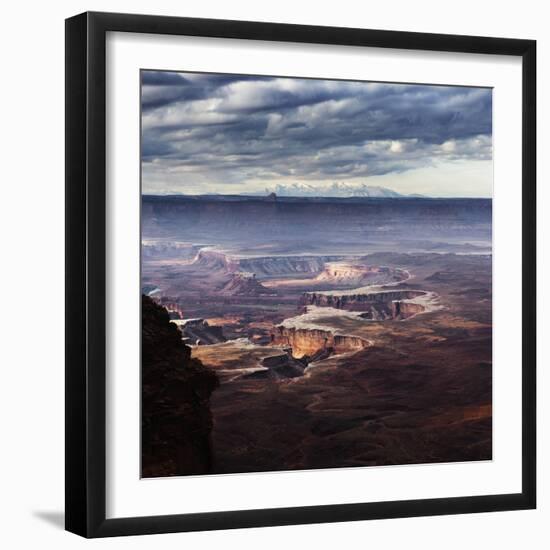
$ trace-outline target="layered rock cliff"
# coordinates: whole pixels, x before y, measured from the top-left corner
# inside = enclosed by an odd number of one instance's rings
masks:
[[[359,311],[364,304],[377,303],[390,303],[393,301],[410,299],[427,294],[423,291],[409,290],[394,290],[392,291],[384,291],[367,293],[349,294],[336,294],[308,292],[303,295],[301,301],[302,305],[314,305],[322,307],[332,307],[338,309],[342,309],[353,310],[356,305]]]
[[[231,278],[224,286],[222,290],[222,294],[227,294],[233,296],[256,296],[269,293],[269,290],[265,287],[256,279],[256,275],[253,273],[235,273]]]
[[[385,320],[389,319],[398,320],[404,319],[423,311],[423,306],[409,301],[427,293],[423,291],[407,290],[395,290],[360,294],[336,294],[308,292],[301,297],[301,305],[312,305],[320,307],[329,307],[351,311],[358,311],[363,312],[365,318],[373,320]]]
[[[417,314],[425,311],[425,307],[423,305],[416,303],[412,301],[396,301],[392,303],[392,318],[396,320],[400,320],[407,319]]]
[[[239,260],[239,266],[241,270],[256,273],[258,277],[264,278],[286,276],[292,276],[308,274],[319,274],[325,267],[325,263],[337,259],[337,257],[329,256],[309,256],[302,255],[298,256],[281,256],[261,257],[243,258]]]
[[[354,285],[358,286],[364,284],[386,284],[392,282],[398,282],[407,278],[408,274],[402,270],[392,269],[380,266],[369,266],[362,264],[352,263],[341,261],[335,262],[327,263],[323,271],[316,277],[316,281],[321,283],[325,282],[333,284],[347,286]]]
[[[207,473],[211,467],[212,457],[210,439],[212,420],[209,403],[210,394],[218,385],[217,375],[191,356],[191,349],[183,343],[179,329],[170,321],[167,311],[148,297],[142,295],[142,477],[153,477]]]
[[[222,252],[205,248],[200,249],[193,262],[193,265],[207,269],[211,271],[232,272],[236,271],[238,268],[238,264],[231,258]]]
[[[292,356],[296,358],[311,357],[318,355],[322,351],[338,354],[353,351],[358,351],[369,346],[369,342],[362,338],[355,336],[334,334],[333,332],[327,330],[313,329],[301,329],[279,325],[273,329],[271,336],[272,344],[285,346],[291,348]]]

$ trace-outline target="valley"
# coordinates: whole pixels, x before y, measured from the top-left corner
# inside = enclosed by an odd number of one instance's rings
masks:
[[[456,461],[487,460],[492,456],[491,374],[492,370],[492,301],[490,219],[490,203],[394,199],[343,201],[280,200],[164,199],[144,199],[142,271],[142,292],[167,309],[193,356],[217,373],[221,383],[211,397],[213,462],[212,473],[220,473]]]

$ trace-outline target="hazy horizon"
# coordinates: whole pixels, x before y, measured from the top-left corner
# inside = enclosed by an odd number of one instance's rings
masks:
[[[280,195],[275,192],[276,198],[303,199],[364,199],[390,199],[394,198],[401,199],[438,199],[445,200],[449,199],[492,200],[492,196],[468,196],[464,195],[450,196],[436,196],[424,194],[420,194],[402,195],[398,197],[339,196],[319,194],[320,195],[290,195],[288,194]],[[238,193],[224,192],[192,192],[188,193],[184,192],[143,192],[141,196],[158,197],[221,197],[225,196],[249,198],[268,198],[272,191],[263,193],[261,192]]]

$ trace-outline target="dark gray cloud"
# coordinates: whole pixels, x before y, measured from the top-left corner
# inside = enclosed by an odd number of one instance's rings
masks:
[[[229,84],[242,80],[242,76],[224,75],[193,74],[186,78],[186,73],[159,71],[151,71],[143,70],[141,74],[142,94],[142,108],[144,112],[149,110],[183,101],[197,100],[215,95],[216,91]],[[250,80],[266,80],[267,77],[254,76],[246,78]]]
[[[206,181],[220,186],[289,178],[329,181],[403,172],[441,162],[487,160],[492,159],[492,95],[490,89],[264,77],[142,71],[142,158],[144,165],[144,178],[153,177],[158,181],[164,172],[171,181],[181,180],[182,185],[197,181]]]

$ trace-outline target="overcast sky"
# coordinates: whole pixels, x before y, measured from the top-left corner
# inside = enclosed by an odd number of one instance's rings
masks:
[[[147,194],[256,193],[298,183],[321,190],[337,184],[383,186],[405,194],[419,193],[432,196],[490,197],[492,193],[492,97],[490,89],[266,77],[142,71],[142,190]]]

